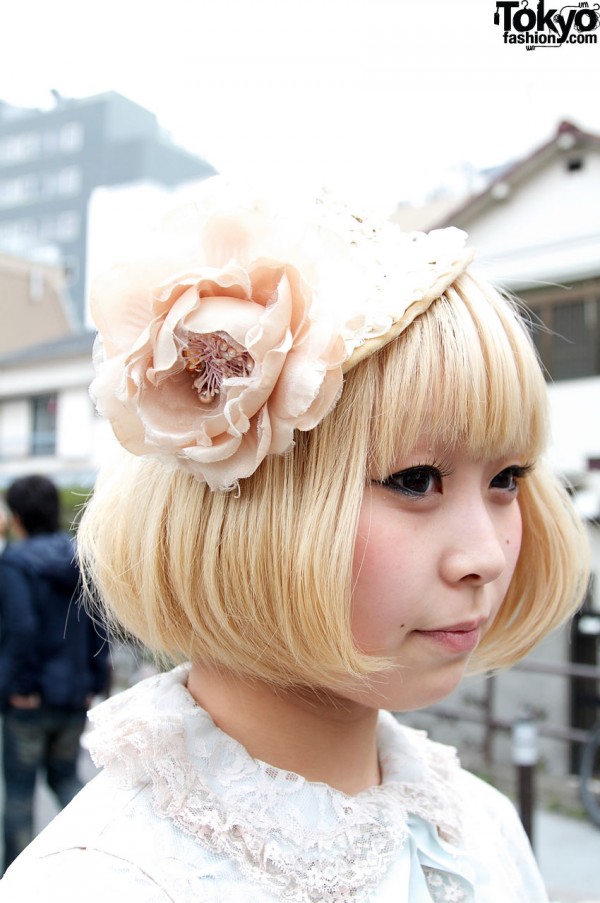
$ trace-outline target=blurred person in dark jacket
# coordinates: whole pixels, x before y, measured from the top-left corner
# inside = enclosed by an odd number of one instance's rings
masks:
[[[9,520],[8,516],[8,512],[2,501],[0,499],[0,554],[3,552],[6,546]]]
[[[44,476],[29,476],[16,480],[9,488],[5,497],[12,516],[11,529],[17,541],[9,544],[0,558],[0,704],[3,716],[3,766],[5,790],[4,829],[5,869],[33,838],[33,800],[36,777],[41,772],[63,808],[83,786],[76,772],[80,738],[85,726],[87,709],[95,696],[107,689],[108,647],[104,633],[79,604],[79,576],[73,538],[59,529],[59,494],[54,484]]]

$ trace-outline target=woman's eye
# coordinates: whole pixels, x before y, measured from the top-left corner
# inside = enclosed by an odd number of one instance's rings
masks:
[[[413,496],[423,496],[433,492],[442,492],[442,474],[438,469],[430,466],[419,466],[395,473],[382,482],[382,486]]]
[[[492,480],[490,484],[491,488],[499,489],[504,491],[515,492],[518,490],[518,486],[519,480],[526,476],[531,469],[531,466],[521,466],[515,465],[506,468],[497,474]]]

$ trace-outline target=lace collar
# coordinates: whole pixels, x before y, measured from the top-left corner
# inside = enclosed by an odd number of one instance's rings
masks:
[[[434,828],[431,834],[453,844],[460,840],[460,799],[455,785],[459,764],[453,749],[429,741],[423,733],[401,727],[390,713],[379,713],[378,740],[383,778],[381,785],[351,796],[251,758],[243,747],[216,727],[208,714],[197,705],[185,687],[189,667],[181,666],[166,674],[157,675],[106,701],[89,714],[95,728],[87,742],[95,764],[106,767],[124,787],[151,783],[154,810],[210,849],[231,856],[249,878],[279,886],[281,898],[290,901],[349,900],[377,885],[410,837],[409,823],[416,816]]]

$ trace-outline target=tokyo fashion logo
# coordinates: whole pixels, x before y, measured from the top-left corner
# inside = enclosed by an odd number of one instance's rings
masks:
[[[570,44],[597,43],[599,37],[594,33],[600,24],[600,3],[580,2],[576,5],[566,5],[559,8],[545,8],[545,0],[538,0],[536,10],[530,8],[528,0],[497,0],[494,16],[494,24],[502,28],[504,44],[524,44],[527,50],[549,47],[559,47],[566,43]]]

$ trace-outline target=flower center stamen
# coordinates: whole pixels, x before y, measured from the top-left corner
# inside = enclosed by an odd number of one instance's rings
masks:
[[[187,346],[181,351],[186,370],[196,376],[193,385],[197,392],[200,401],[204,404],[209,404],[219,395],[223,380],[230,377],[245,377],[250,375],[254,367],[254,362],[250,354],[226,332],[221,331],[213,333],[201,334],[192,333],[188,334]]]

